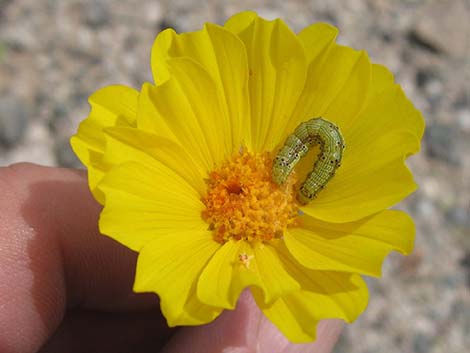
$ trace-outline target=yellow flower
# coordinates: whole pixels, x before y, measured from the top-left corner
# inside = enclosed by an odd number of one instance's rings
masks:
[[[314,341],[316,323],[323,318],[340,318],[350,323],[365,309],[368,297],[367,288],[360,275],[380,276],[382,260],[392,249],[408,254],[413,248],[414,225],[404,212],[387,209],[414,191],[416,186],[403,159],[419,150],[424,124],[421,115],[406,98],[388,70],[369,61],[367,54],[335,43],[337,29],[324,23],[311,25],[296,35],[280,20],[266,21],[250,11],[233,16],[223,27],[207,23],[201,31],[179,34],[170,29],[159,34],[152,48],[151,63],[155,84],[145,83],[140,92],[124,86],[107,86],[90,96],[91,112],[71,141],[74,151],[88,168],[90,189],[97,200],[104,205],[99,224],[102,232],[139,253],[134,288],[135,292],[156,292],[160,298],[162,311],[170,326],[209,323],[225,309],[233,309],[242,290],[249,287],[258,305],[267,317],[293,342]],[[309,154],[284,185],[279,186],[271,180],[272,160],[286,139],[300,123],[319,116],[339,126],[346,145],[341,167],[315,199],[304,206],[295,202],[295,190],[313,165],[315,153]]]

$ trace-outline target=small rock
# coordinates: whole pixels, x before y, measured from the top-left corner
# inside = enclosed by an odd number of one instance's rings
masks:
[[[408,32],[406,37],[409,43],[413,46],[420,49],[427,51],[431,53],[437,54],[441,53],[441,48],[437,45],[431,40],[426,36],[419,32],[415,29],[413,29]]]
[[[363,276],[363,278],[367,285],[370,294],[377,292],[379,283],[378,282],[376,278],[371,277],[367,276]]]
[[[339,22],[336,11],[326,10],[318,13],[320,20],[326,22],[334,26],[339,26]],[[282,15],[277,16],[280,17],[282,17]],[[273,20],[275,18],[274,16]]]
[[[55,144],[54,150],[57,162],[59,167],[65,167],[74,168],[82,166],[81,162],[79,160],[76,156],[71,147],[68,138],[63,140],[59,141]]]
[[[464,93],[454,101],[453,105],[456,110],[457,121],[461,129],[466,132],[470,132],[470,94]]]
[[[261,7],[257,9],[257,12],[259,16],[268,20],[275,20],[275,19],[283,17],[282,15],[282,11],[279,9],[272,7],[264,6],[266,7]]]
[[[454,100],[453,105],[457,110],[464,109],[470,109],[470,92],[464,92],[461,94]]]
[[[84,15],[85,19],[85,23],[90,27],[94,29],[98,29],[103,27],[108,24],[109,24],[110,20],[109,6],[108,6],[102,2],[98,1],[92,1],[90,4],[85,6],[85,11]]]
[[[147,22],[149,25],[153,25],[158,22],[162,15],[162,11],[160,3],[156,1],[152,1],[154,2],[149,2],[141,5],[144,7],[145,14],[145,18]]]
[[[5,17],[5,13],[6,7],[11,0],[0,0],[0,20],[1,20]]]
[[[426,88],[427,85],[431,82],[437,79],[437,75],[436,70],[435,70],[431,68],[419,68],[416,73],[416,83],[419,88]]]
[[[407,276],[414,276],[418,273],[419,269],[422,265],[424,256],[423,251],[419,248],[418,247],[415,251],[408,256],[404,257],[401,258],[400,269],[401,274]]]
[[[466,310],[466,306],[464,302],[461,300],[455,300],[457,301],[453,302],[451,306],[449,315],[451,319],[455,320],[456,318],[461,317],[463,316]]]
[[[463,281],[463,277],[459,274],[449,274],[451,275],[446,275],[441,277],[437,283],[440,285],[443,290],[448,289],[450,289],[455,290]]]
[[[166,19],[162,19],[162,20],[158,22],[158,28],[157,28],[159,32],[164,30],[168,28],[171,28],[175,30],[175,32],[178,32],[178,30],[175,24],[170,21],[171,20]]]
[[[470,252],[467,252],[460,261],[460,265],[469,269],[470,271]]]
[[[418,10],[419,16],[417,16],[413,26],[408,33],[408,39],[411,44],[419,48],[435,54],[441,53],[445,53],[455,58],[465,58],[468,54],[468,46],[466,44],[468,40],[469,21],[468,20],[469,14],[468,5],[465,0],[455,0],[451,1],[433,1],[423,2],[422,7]]]
[[[0,41],[0,63],[1,63],[3,59],[6,55],[7,51],[7,47],[4,43]]]
[[[413,344],[414,352],[419,353],[427,353],[429,352],[431,347],[432,347],[432,338],[422,333],[417,333],[419,334],[416,334],[413,340]]]
[[[28,125],[29,117],[29,111],[24,102],[12,97],[0,97],[0,144],[6,147],[11,147],[17,143],[23,136]]]
[[[470,229],[470,210],[469,208],[457,207],[451,207],[446,213],[446,218],[453,224],[459,227],[468,228]]]
[[[418,214],[424,218],[429,217],[427,218],[435,216],[436,212],[436,207],[432,201],[428,199],[423,199],[416,203],[416,208],[417,214]]]
[[[334,349],[334,353],[344,353],[350,351],[351,341],[348,334],[348,329],[346,326],[346,328],[342,333],[339,338],[336,344]]]
[[[63,103],[59,103],[52,109],[52,113],[48,122],[48,126],[49,130],[53,133],[57,133],[63,123],[63,122],[67,116],[68,112],[67,106]]]
[[[381,30],[379,33],[380,38],[386,43],[391,43],[394,39],[394,37],[392,33],[388,31],[384,30]]]
[[[460,165],[460,159],[456,152],[456,142],[458,135],[455,127],[447,125],[442,125],[441,124],[428,126],[425,133],[425,139],[427,146],[426,152],[429,157],[450,163],[456,165]]]
[[[441,101],[442,97],[443,85],[442,81],[439,76],[437,70],[430,67],[417,69],[415,78],[417,87],[423,92],[431,107],[435,107]]]
[[[456,113],[457,117],[457,121],[461,129],[466,132],[470,132],[470,109],[461,109],[463,110],[458,110]]]
[[[460,261],[459,263],[462,268],[463,266],[463,268],[465,272],[467,285],[470,289],[470,252],[466,252],[464,256]]]

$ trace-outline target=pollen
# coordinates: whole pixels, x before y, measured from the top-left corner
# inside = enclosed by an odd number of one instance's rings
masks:
[[[272,156],[268,153],[257,154],[242,150],[220,166],[211,172],[207,181],[208,186],[206,195],[202,198],[205,208],[202,212],[202,217],[209,225],[209,229],[213,231],[214,240],[220,243],[224,243],[230,240],[262,241],[267,242],[274,239],[282,238],[286,228],[298,225],[298,206],[296,202],[294,186],[296,182],[295,173],[292,173],[284,184],[280,186],[272,182]]]
[[[250,264],[251,260],[255,257],[253,255],[249,255],[245,253],[241,253],[240,255],[239,253],[239,260],[240,264],[244,266],[246,269],[250,269]]]

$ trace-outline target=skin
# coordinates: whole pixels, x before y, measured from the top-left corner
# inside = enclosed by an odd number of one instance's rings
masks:
[[[236,310],[224,312],[215,322],[204,326],[169,329],[158,308],[157,295],[131,293],[137,254],[107,237],[99,234],[97,223],[101,208],[92,197],[88,189],[85,171],[43,167],[30,164],[17,164],[0,168],[0,353],[59,352],[80,353],[108,352],[217,353],[326,353],[331,351],[340,333],[342,324],[336,320],[322,321],[317,329],[318,340],[312,344],[296,345],[290,344],[274,326],[262,315],[247,292],[242,294]]]

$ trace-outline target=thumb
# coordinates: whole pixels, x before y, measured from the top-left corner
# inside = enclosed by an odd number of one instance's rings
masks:
[[[330,353],[339,337],[343,324],[341,320],[325,320],[319,323],[317,330],[317,341],[307,344],[292,344],[283,335],[261,312],[254,301],[250,292],[246,290],[241,295],[235,310],[231,311],[225,311],[220,317],[210,324],[203,326],[182,328],[175,333],[162,351],[162,353],[177,353],[181,352],[196,353]]]

